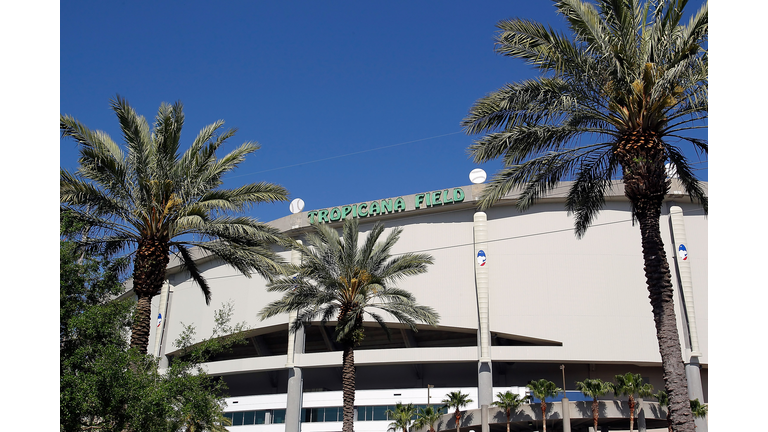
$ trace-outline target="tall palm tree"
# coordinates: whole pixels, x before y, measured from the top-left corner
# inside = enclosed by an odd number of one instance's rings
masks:
[[[707,154],[707,141],[691,135],[693,129],[706,128],[708,87],[708,55],[705,49],[708,33],[708,5],[693,13],[687,25],[681,22],[687,0],[594,0],[555,0],[556,10],[569,21],[570,36],[526,19],[500,21],[496,49],[499,54],[521,59],[543,72],[541,77],[508,85],[476,101],[462,123],[468,134],[486,134],[468,148],[475,162],[483,163],[500,157],[505,165],[486,186],[478,206],[486,209],[518,187],[517,207],[523,211],[565,179],[573,179],[566,201],[566,209],[575,214],[575,233],[581,238],[605,202],[604,195],[620,174],[634,219],[639,223],[646,279],[654,317],[666,388],[669,394],[674,429],[693,431],[685,374],[674,310],[671,277],[660,229],[661,204],[670,187],[665,163],[672,162],[684,190],[708,212],[707,198],[679,144],[690,144],[697,152]]]
[[[643,383],[642,375],[629,372],[623,375],[616,375],[615,380],[611,385],[611,389],[616,397],[627,396],[629,405],[630,417],[630,431],[633,431],[634,413],[636,404],[635,395],[642,397],[652,396],[653,388],[649,383]]]
[[[206,304],[210,304],[211,290],[193,258],[191,248],[196,247],[204,254],[219,258],[248,277],[255,272],[267,277],[280,270],[280,259],[270,248],[271,244],[284,242],[277,230],[250,217],[236,215],[254,204],[287,200],[287,191],[279,186],[267,183],[254,183],[231,189],[221,188],[223,176],[237,167],[245,157],[260,147],[248,141],[220,159],[216,157],[217,150],[235,134],[235,130],[222,130],[223,120],[202,128],[189,148],[181,153],[180,140],[184,117],[182,103],[161,104],[151,129],[146,119],[135,112],[128,102],[118,96],[110,102],[118,119],[124,140],[123,149],[104,132],[91,130],[69,115],[61,115],[60,122],[61,136],[71,138],[78,144],[80,156],[78,169],[73,173],[62,169],[60,175],[60,207],[86,226],[79,239],[79,244],[86,254],[101,252],[109,256],[126,253],[132,256],[133,290],[138,298],[137,310],[132,327],[131,346],[146,354],[149,335],[151,299],[160,292],[171,253],[175,254],[204,294]]]
[[[504,410],[506,415],[507,428],[507,432],[510,432],[510,422],[512,413],[516,413],[520,407],[525,401],[519,395],[508,390],[509,391],[496,393],[498,400],[493,402],[492,405],[500,408]]]
[[[428,406],[424,408],[419,408],[414,423],[414,427],[420,429],[427,426],[429,427],[429,432],[435,432],[434,426],[439,420],[441,415],[440,411],[436,409],[431,406]]]
[[[402,429],[402,432],[407,432],[413,421],[416,414],[416,409],[412,403],[404,404],[397,402],[394,410],[387,410],[387,414],[388,418],[393,420],[389,425],[387,431],[399,432],[397,431]]]
[[[460,428],[460,422],[462,414],[461,412],[461,408],[473,402],[470,398],[468,394],[465,394],[460,391],[454,391],[446,394],[446,398],[442,402],[446,408],[455,408],[454,415],[455,423],[456,427],[456,431],[459,432]]]
[[[592,408],[594,431],[598,431],[599,407],[599,403],[597,398],[604,395],[612,390],[610,383],[597,379],[585,379],[584,381],[576,382],[576,386],[577,390],[581,391],[585,396],[593,398]]]
[[[542,419],[543,431],[546,432],[546,413],[547,405],[545,399],[548,397],[555,397],[563,389],[558,388],[555,383],[545,379],[541,379],[537,381],[532,381],[525,386],[531,391],[530,399],[533,403],[533,397],[539,398],[541,402],[540,403],[542,414]]]
[[[432,308],[417,304],[412,294],[395,286],[395,282],[405,277],[425,273],[434,259],[428,254],[407,253],[391,256],[391,250],[399,238],[403,228],[396,228],[380,243],[379,239],[385,230],[381,222],[374,225],[363,243],[359,246],[358,219],[346,219],[343,224],[343,233],[341,239],[335,229],[323,224],[316,224],[313,232],[307,235],[307,246],[296,245],[302,257],[302,263],[297,266],[288,266],[291,276],[278,277],[268,285],[268,291],[284,293],[283,297],[265,306],[259,314],[262,319],[293,311],[297,312],[297,317],[291,326],[291,331],[296,331],[303,323],[318,318],[324,323],[336,319],[334,337],[342,346],[343,432],[352,432],[355,388],[354,349],[364,338],[363,315],[371,317],[390,335],[384,318],[374,310],[383,311],[415,331],[417,321],[436,326],[439,316]]]

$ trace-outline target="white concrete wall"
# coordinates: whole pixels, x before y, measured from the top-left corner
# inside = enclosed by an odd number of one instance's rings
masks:
[[[487,264],[490,273],[491,333],[560,342],[562,346],[492,347],[493,361],[516,361],[657,364],[660,360],[649,299],[644,277],[639,227],[631,223],[628,202],[618,199],[609,201],[583,239],[576,239],[573,230],[573,218],[564,211],[562,201],[543,202],[523,213],[508,205],[499,205],[488,210],[488,236]],[[440,314],[440,326],[473,330],[478,328],[473,268],[475,260],[472,244],[473,207],[447,206],[436,212],[407,212],[383,220],[387,227],[402,226],[405,230],[392,253],[423,252],[433,255],[435,262],[428,273],[403,280],[397,285],[414,293],[419,302],[434,307]],[[181,323],[195,325],[199,339],[209,336],[215,310],[230,299],[235,304],[233,322],[244,322],[257,330],[287,324],[287,316],[260,321],[256,315],[268,302],[278,298],[280,294],[265,291],[266,281],[257,275],[250,279],[241,276],[233,269],[210,261],[200,266],[213,291],[211,306],[206,306],[200,290],[185,274],[171,276],[172,294],[166,340],[171,342],[181,333]],[[696,316],[703,364],[707,364],[707,222],[698,206],[685,202],[677,202],[684,210],[695,297]],[[356,357],[357,365],[404,362],[474,361],[477,357],[476,347],[424,348],[358,351]],[[212,372],[279,368],[284,359],[254,358],[211,364]],[[340,353],[301,354],[297,364],[307,366],[341,364]],[[673,257],[675,253],[665,214],[661,225],[676,292],[678,288]],[[369,230],[374,221],[362,218],[360,227],[363,234]],[[682,324],[680,301],[676,296],[678,322]],[[153,318],[157,316],[157,297],[153,309]],[[164,352],[172,352],[175,348],[169,343]],[[154,326],[149,347],[154,344]],[[290,259],[289,252],[283,252],[284,259]]]

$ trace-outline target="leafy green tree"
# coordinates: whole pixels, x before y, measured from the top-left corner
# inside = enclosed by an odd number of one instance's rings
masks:
[[[79,253],[71,242],[62,241],[60,249],[60,285],[61,297],[60,352],[60,431],[128,431],[165,432],[183,429],[214,430],[220,426],[224,405],[222,395],[226,388],[221,380],[213,380],[199,365],[210,356],[244,340],[240,336],[243,326],[229,326],[231,306],[216,312],[216,329],[211,339],[194,345],[194,330],[188,327],[176,343],[187,355],[183,358],[175,359],[162,374],[157,368],[157,359],[129,347],[128,330],[135,303],[127,301],[109,301],[121,288],[113,263]]]
[[[236,215],[254,204],[287,200],[287,191],[282,187],[267,183],[248,184],[234,189],[221,188],[223,175],[233,170],[246,156],[260,148],[249,141],[221,158],[216,157],[217,151],[236,131],[222,130],[223,120],[203,128],[186,151],[180,154],[180,140],[184,116],[181,103],[160,105],[152,130],[146,119],[135,112],[124,99],[117,97],[110,104],[118,119],[125,143],[123,150],[103,131],[92,131],[69,115],[62,115],[59,120],[62,137],[72,138],[79,146],[79,168],[73,173],[62,169],[60,175],[60,207],[84,226],[78,239],[78,249],[92,256],[103,254],[109,257],[127,253],[132,257],[132,285],[139,302],[131,331],[131,346],[146,354],[151,322],[151,299],[160,292],[171,253],[175,254],[203,292],[207,305],[211,299],[211,291],[193,258],[192,247],[222,260],[248,277],[254,272],[269,277],[280,270],[280,261],[269,245],[284,241],[277,230],[250,217]]]
[[[506,415],[507,428],[507,432],[510,432],[510,427],[511,415],[517,412],[520,407],[525,401],[521,398],[519,394],[513,393],[510,391],[496,393],[498,400],[493,402],[492,405],[500,408],[504,410]]]
[[[414,427],[420,429],[429,426],[429,432],[435,432],[435,428],[434,425],[440,420],[441,412],[431,406],[428,406],[424,408],[419,408],[414,423]]]
[[[404,404],[398,402],[395,406],[395,410],[387,410],[387,417],[394,420],[389,425],[387,431],[399,432],[397,431],[402,429],[402,432],[407,432],[413,421],[413,420],[417,413],[416,409],[412,403]]]
[[[476,163],[502,158],[504,165],[483,191],[479,207],[485,210],[514,189],[518,191],[517,208],[526,210],[541,196],[554,189],[564,178],[573,180],[566,199],[566,209],[575,215],[575,235],[582,237],[606,201],[604,196],[620,175],[626,197],[630,200],[633,219],[639,222],[645,272],[675,430],[694,431],[674,310],[671,276],[660,229],[662,202],[670,188],[665,163],[672,162],[684,190],[708,212],[707,198],[679,144],[690,144],[698,153],[708,153],[708,144],[690,131],[705,128],[708,109],[708,4],[693,13],[687,25],[682,22],[687,0],[627,1],[601,0],[555,0],[555,8],[568,22],[571,34],[564,34],[524,18],[498,22],[497,53],[523,60],[543,73],[540,77],[508,85],[476,101],[462,123],[468,134],[486,134],[468,148]]]
[[[634,430],[633,429],[635,407],[636,405],[635,395],[642,397],[653,396],[653,387],[647,383],[643,383],[642,375],[629,372],[623,375],[616,375],[615,380],[611,385],[611,389],[616,397],[627,396],[629,405],[630,417],[630,431]]]
[[[555,383],[545,379],[541,379],[537,381],[532,381],[525,386],[531,391],[530,399],[533,403],[533,397],[539,398],[541,402],[540,402],[542,414],[542,419],[543,431],[546,432],[546,412],[547,406],[545,398],[550,397],[555,397],[563,389],[558,388]]]
[[[462,414],[461,408],[473,402],[470,398],[468,394],[465,394],[460,391],[454,391],[447,394],[445,400],[444,398],[442,402],[446,408],[455,408],[454,415],[455,423],[456,427],[456,431],[459,432],[460,428],[460,422]]]
[[[265,306],[259,314],[262,319],[296,310],[297,317],[291,326],[291,331],[296,331],[303,323],[319,318],[323,324],[336,318],[334,337],[342,346],[343,432],[353,432],[355,384],[354,349],[364,338],[363,318],[367,315],[372,318],[390,335],[384,319],[376,310],[385,312],[415,331],[417,321],[436,326],[439,315],[430,307],[418,305],[410,292],[397,288],[395,282],[405,277],[425,273],[433,260],[430,255],[409,253],[392,256],[391,251],[403,230],[397,227],[380,243],[385,226],[377,222],[369,232],[365,241],[360,244],[357,219],[346,219],[343,225],[343,234],[340,239],[337,230],[327,225],[316,224],[313,232],[307,235],[308,246],[296,245],[302,257],[302,264],[288,266],[290,276],[278,277],[268,285],[268,291],[285,293],[282,298]]]
[[[698,398],[690,400],[690,404],[692,412],[695,418],[705,418],[708,412],[708,406],[700,402]]]
[[[599,403],[597,398],[604,395],[612,390],[611,383],[603,381],[599,379],[585,379],[584,381],[576,382],[576,386],[577,390],[581,391],[584,395],[593,399],[592,406],[592,410],[594,430],[598,431],[599,407]]]

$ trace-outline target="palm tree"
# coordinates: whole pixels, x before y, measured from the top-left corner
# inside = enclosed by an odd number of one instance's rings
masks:
[[[416,409],[412,403],[404,404],[398,402],[395,406],[395,410],[387,410],[387,415],[389,419],[395,420],[389,424],[387,431],[399,432],[397,431],[402,429],[402,432],[408,432],[408,428],[410,427],[414,417],[416,414]]]
[[[689,143],[697,152],[708,153],[708,141],[690,135],[692,130],[706,128],[708,87],[708,54],[704,48],[708,34],[708,7],[706,3],[690,19],[687,25],[681,23],[687,0],[594,0],[562,0],[554,2],[558,12],[567,19],[571,32],[570,37],[524,18],[500,21],[495,50],[503,55],[521,59],[543,72],[540,78],[510,84],[476,101],[462,123],[468,134],[486,134],[467,149],[477,164],[500,158],[505,164],[484,189],[478,206],[484,210],[518,187],[517,207],[524,211],[541,196],[557,187],[561,180],[573,179],[566,198],[566,209],[575,214],[575,234],[581,238],[604,204],[604,196],[621,174],[624,191],[631,204],[633,220],[639,223],[645,271],[659,345],[666,389],[670,395],[673,426],[678,430],[693,431],[685,374],[674,311],[672,281],[660,230],[661,204],[670,187],[665,162],[673,163],[683,189],[708,212],[707,198],[679,144]]]
[[[533,397],[539,398],[541,406],[542,416],[543,431],[546,432],[546,413],[547,405],[545,399],[548,397],[554,397],[563,390],[559,388],[554,383],[545,379],[541,379],[537,381],[532,381],[525,386],[531,391],[530,399],[533,403]]]
[[[597,398],[611,391],[611,384],[598,379],[585,379],[584,381],[576,382],[576,386],[577,390],[581,391],[585,396],[593,398],[592,407],[594,430],[598,431],[599,407],[599,403]]]
[[[461,412],[461,408],[473,402],[470,398],[468,394],[465,394],[460,391],[454,391],[446,394],[446,398],[442,402],[446,408],[455,408],[454,414],[456,429],[457,432],[459,432],[460,428]]]
[[[651,396],[655,397],[658,400],[660,407],[669,407],[669,399],[667,394],[664,390],[660,390]],[[668,408],[666,417],[668,425],[668,432],[672,432],[672,425],[670,417],[670,412]]]
[[[692,413],[695,418],[705,418],[707,414],[708,410],[708,406],[700,402],[698,398],[690,400],[690,405]]]
[[[287,200],[287,191],[279,186],[267,183],[250,184],[233,189],[221,189],[223,175],[233,170],[245,157],[260,147],[248,141],[219,160],[215,153],[236,131],[221,129],[224,121],[218,121],[202,129],[187,150],[180,154],[180,138],[184,117],[182,103],[161,104],[151,131],[146,119],[136,113],[126,101],[118,96],[111,103],[125,140],[123,150],[104,132],[91,130],[69,115],[61,115],[60,120],[61,137],[70,137],[78,144],[80,156],[78,169],[73,173],[62,169],[60,175],[60,207],[86,226],[78,239],[80,248],[87,254],[100,252],[110,256],[127,253],[132,256],[133,290],[138,298],[137,310],[132,327],[131,346],[146,354],[151,322],[150,316],[151,300],[160,291],[172,252],[203,291],[206,303],[210,305],[211,291],[193,258],[191,248],[196,247],[204,254],[219,258],[249,278],[253,271],[267,278],[280,270],[280,259],[270,248],[271,244],[284,242],[277,230],[250,217],[236,215],[254,204]]]
[[[363,244],[358,248],[358,219],[345,219],[343,226],[343,235],[340,239],[335,229],[323,224],[316,224],[314,232],[307,235],[308,246],[296,245],[302,257],[302,265],[287,267],[291,276],[278,277],[268,285],[268,291],[285,293],[282,298],[265,306],[259,314],[262,319],[294,311],[298,314],[290,329],[295,332],[304,323],[320,317],[322,325],[336,317],[334,337],[342,346],[343,432],[352,432],[353,427],[355,380],[354,349],[364,338],[363,316],[368,314],[389,334],[384,318],[373,310],[379,310],[387,313],[410,328],[416,331],[416,321],[436,326],[439,315],[430,307],[418,305],[410,292],[395,287],[393,283],[405,277],[425,273],[434,259],[428,254],[405,253],[394,257],[389,254],[399,238],[403,228],[395,228],[382,243],[377,242],[385,229],[380,222],[373,226]]]
[[[429,432],[435,432],[434,426],[439,420],[441,415],[440,411],[435,409],[431,406],[428,406],[424,408],[419,408],[414,423],[414,427],[420,429],[424,427],[429,426]]]
[[[510,423],[512,412],[516,413],[519,408],[524,402],[520,395],[509,391],[496,393],[498,400],[493,402],[492,405],[500,408],[504,410],[506,415],[507,428],[507,432],[510,432]]]
[[[643,383],[642,375],[629,372],[623,375],[615,375],[615,383],[611,383],[611,389],[616,397],[624,396],[628,397],[630,416],[630,431],[633,431],[634,413],[636,402],[634,396],[637,395],[641,397],[652,396],[653,388],[649,383]]]

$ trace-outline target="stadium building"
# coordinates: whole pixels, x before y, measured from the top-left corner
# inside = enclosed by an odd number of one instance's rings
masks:
[[[629,204],[619,183],[608,192],[604,208],[581,240],[574,235],[573,218],[563,209],[568,182],[523,213],[516,209],[514,193],[483,213],[475,210],[482,183],[307,211],[300,211],[269,223],[298,241],[318,222],[340,227],[343,218],[358,218],[363,236],[377,220],[388,228],[403,227],[403,232],[392,253],[423,252],[435,257],[427,273],[402,280],[397,286],[413,292],[418,302],[432,307],[441,315],[438,327],[421,326],[414,332],[391,320],[391,339],[373,322],[366,322],[366,338],[356,350],[356,431],[386,431],[390,422],[385,413],[398,402],[439,405],[449,391],[461,390],[472,398],[460,425],[462,432],[506,431],[506,415],[491,405],[497,392],[509,390],[524,394],[527,382],[545,378],[566,389],[569,403],[550,403],[547,430],[563,430],[563,416],[569,417],[572,431],[591,429],[591,401],[576,391],[576,382],[592,377],[613,382],[615,374],[638,373],[657,390],[664,388],[659,350],[643,267],[639,227],[632,221]],[[215,259],[200,257],[200,267],[212,290],[211,306],[207,306],[199,288],[172,258],[162,292],[153,301],[153,316],[161,317],[150,337],[150,350],[165,360],[179,353],[173,343],[187,324],[196,327],[198,337],[210,336],[216,310],[228,302],[234,306],[233,322],[248,323],[248,343],[206,364],[209,374],[223,377],[229,388],[227,412],[234,424],[228,430],[247,432],[295,431],[341,431],[341,348],[332,338],[333,324],[307,323],[302,331],[290,335],[288,315],[259,320],[256,314],[280,294],[266,292],[267,281],[257,275],[247,278]],[[674,282],[676,315],[691,397],[707,402],[707,258],[707,220],[701,207],[690,200],[675,179],[662,209],[662,234]],[[629,430],[628,404],[609,395],[601,403],[600,427],[616,430]],[[652,398],[644,400],[635,416],[635,428],[666,430],[666,414]],[[513,431],[541,430],[541,414],[538,403],[521,409],[512,419]],[[451,414],[442,417],[437,430],[456,430]],[[286,261],[296,261],[296,251],[280,251]],[[698,431],[706,430],[706,424],[697,419]]]

